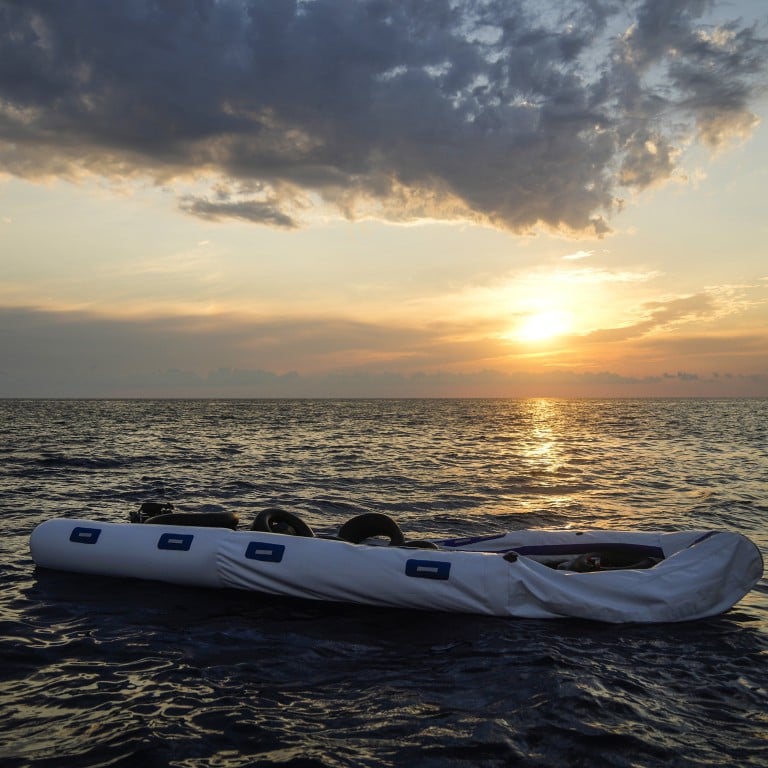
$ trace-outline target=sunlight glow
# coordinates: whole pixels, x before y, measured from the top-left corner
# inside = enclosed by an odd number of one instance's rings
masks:
[[[519,341],[529,342],[544,341],[563,334],[570,328],[571,324],[570,316],[565,312],[560,310],[546,310],[531,315],[524,319],[515,332],[515,336]]]

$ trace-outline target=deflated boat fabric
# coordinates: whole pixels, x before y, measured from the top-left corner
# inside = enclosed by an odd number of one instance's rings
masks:
[[[762,576],[763,564],[757,547],[743,535],[727,531],[645,532],[595,531],[582,532],[525,530],[496,536],[440,541],[441,550],[415,550],[401,547],[360,545],[337,540],[186,526],[132,525],[56,518],[40,524],[31,535],[30,546],[36,565],[59,570],[147,579],[207,587],[230,587],[293,597],[408,608],[527,618],[576,617],[614,623],[687,621],[721,613],[740,600]],[[505,559],[502,553],[550,547],[589,549],[614,544],[658,548],[666,558],[653,568],[581,573],[555,570],[529,556]]]
[[[495,554],[477,551],[419,552],[387,547],[358,547],[340,542],[317,542],[321,547],[307,546],[291,541],[284,554],[285,569],[251,569],[238,554],[243,546],[230,539],[221,544],[218,561],[225,585],[293,596],[415,608],[531,618],[577,617],[614,623],[635,622],[674,622],[705,617],[725,611],[751,589],[762,574],[762,560],[754,544],[739,534],[723,531],[707,537],[704,531],[682,534],[650,534],[642,537],[670,553],[662,563],[651,569],[610,571],[582,574],[558,571],[530,558],[521,556],[511,563]],[[402,575],[411,561],[422,562],[425,575],[405,582]],[[447,579],[426,576],[431,566],[436,572],[441,562],[448,565]],[[592,534],[597,545],[606,535]],[[621,540],[620,534],[607,540]],[[674,546],[686,548],[676,552]]]

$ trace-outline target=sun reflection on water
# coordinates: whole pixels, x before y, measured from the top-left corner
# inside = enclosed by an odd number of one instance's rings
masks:
[[[562,415],[556,401],[541,398],[524,401],[527,419],[530,421],[527,438],[521,446],[524,457],[534,470],[540,473],[557,473],[563,463],[563,445],[557,438],[556,426],[562,419]]]

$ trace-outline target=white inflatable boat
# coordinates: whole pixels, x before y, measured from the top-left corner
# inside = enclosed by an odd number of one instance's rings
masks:
[[[603,530],[521,530],[497,535],[430,542],[407,542],[392,519],[372,512],[352,519],[333,537],[316,536],[296,515],[279,510],[264,510],[249,531],[238,530],[235,516],[182,514],[171,511],[169,505],[147,504],[125,524],[79,519],[52,519],[37,526],[30,537],[32,558],[39,567],[88,574],[145,579],[202,587],[235,588],[291,597],[413,609],[530,618],[575,617],[613,623],[687,621],[723,613],[745,596],[763,575],[763,562],[758,548],[746,537],[730,531],[634,532]]]

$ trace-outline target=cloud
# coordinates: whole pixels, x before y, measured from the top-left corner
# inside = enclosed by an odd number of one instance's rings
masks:
[[[190,196],[181,197],[180,205],[181,209],[201,218],[215,221],[226,218],[240,219],[256,223],[268,224],[278,227],[291,229],[297,226],[296,221],[290,216],[280,210],[278,204],[274,201],[247,200],[243,201],[215,200]]]
[[[580,250],[573,253],[566,255],[562,257],[563,260],[574,261],[589,258],[594,254],[594,251],[586,250]]]
[[[578,337],[571,337],[573,345],[625,341],[653,335],[653,345],[659,344],[660,334],[679,333],[678,328],[693,323],[711,328],[713,323],[721,322],[730,315],[739,314],[764,304],[764,299],[750,295],[750,286],[721,285],[711,287],[697,294],[660,300],[646,301],[639,306],[637,312],[642,316],[635,322],[615,327],[598,329]],[[715,335],[700,338],[709,338],[714,348],[719,348],[722,340]],[[684,344],[693,343],[692,339],[685,339]]]
[[[756,119],[750,110],[763,70],[766,46],[753,28],[736,22],[710,24],[708,0],[571,0],[567,2],[479,0],[363,0],[359,2],[243,0],[94,3],[84,0],[60,3],[0,1],[0,169],[30,179],[54,175],[73,179],[89,173],[122,179],[147,174],[164,184],[215,174],[225,185],[250,184],[259,192],[224,201],[213,194],[180,197],[182,211],[211,219],[230,217],[281,227],[296,227],[308,195],[350,216],[373,215],[399,221],[422,217],[471,219],[522,232],[538,225],[604,233],[621,185],[640,189],[671,176],[681,145],[693,135],[713,147],[750,132]]]

